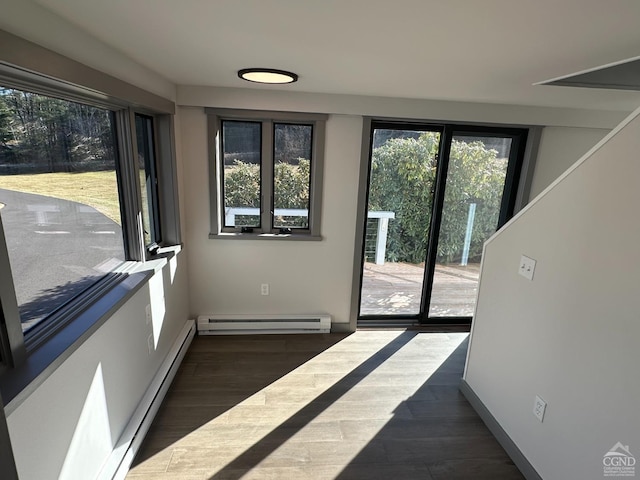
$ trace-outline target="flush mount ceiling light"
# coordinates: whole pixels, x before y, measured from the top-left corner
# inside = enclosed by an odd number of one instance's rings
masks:
[[[238,71],[238,76],[244,80],[257,83],[270,84],[284,84],[296,82],[298,79],[298,75],[291,72],[281,70],[264,68],[249,68]]]

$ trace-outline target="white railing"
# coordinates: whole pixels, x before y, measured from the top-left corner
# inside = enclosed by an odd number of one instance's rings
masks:
[[[386,244],[387,240],[389,219],[395,219],[395,212],[385,211],[370,211],[366,214],[368,218],[374,218],[378,219],[378,226],[376,236],[376,246],[375,263],[382,266],[385,262]],[[230,227],[235,226],[235,217],[238,215],[243,215],[258,216],[260,213],[259,208],[235,207],[226,208],[225,215],[225,226]],[[275,209],[274,214],[276,216],[308,217],[308,210],[304,209]]]
[[[235,226],[235,217],[238,215],[259,216],[260,212],[259,208],[251,207],[228,207],[225,212],[225,226],[230,227]],[[275,209],[274,216],[285,216],[308,217],[308,209]]]
[[[389,220],[395,218],[395,212],[385,211],[370,211],[366,214],[368,218],[378,218],[378,225],[376,237],[375,263],[382,266],[385,262],[386,246]]]

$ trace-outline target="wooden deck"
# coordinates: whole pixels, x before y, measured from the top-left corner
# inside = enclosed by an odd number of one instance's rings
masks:
[[[366,262],[364,271],[361,315],[398,315],[419,313],[424,271],[422,266],[404,263],[387,262],[383,265]],[[480,264],[468,264],[467,266],[453,265],[436,265],[430,310],[430,316],[472,316],[475,305],[480,268]]]

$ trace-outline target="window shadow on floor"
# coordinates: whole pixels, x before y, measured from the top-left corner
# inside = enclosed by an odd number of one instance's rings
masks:
[[[211,477],[210,480],[219,480],[233,478],[241,478],[301,430],[355,386],[365,377],[382,365],[416,336],[415,332],[405,331],[360,364],[335,384],[294,414],[271,432],[240,455]]]
[[[172,450],[162,451],[176,443],[181,460],[171,457],[172,474],[194,467],[194,473],[207,471],[208,480],[223,480],[243,478],[279,478],[283,475],[300,475],[304,478],[361,479],[419,478],[424,480],[463,479],[522,480],[521,475],[459,390],[469,338],[459,334],[422,334],[415,331],[396,332],[371,355],[366,353],[372,346],[354,353],[351,338],[339,345],[348,335],[328,335],[248,337],[227,341],[223,338],[196,338],[133,466],[159,453],[160,463]],[[236,446],[246,425],[248,435],[264,428],[265,434],[231,456],[234,447],[225,448],[226,443],[215,432],[228,430],[231,444]],[[320,378],[335,379],[317,397],[301,401],[315,389],[295,388],[304,376],[316,377],[316,371]],[[337,348],[297,371],[292,384],[289,375],[313,357],[333,347]],[[339,429],[339,436],[323,440],[321,432],[327,428]],[[283,376],[288,387],[263,390]],[[277,397],[285,393],[290,396],[281,405]],[[226,424],[225,412],[233,418],[233,423]],[[334,359],[344,358],[346,363],[332,364]],[[273,409],[284,418],[279,424]],[[326,369],[344,374],[324,373]],[[205,428],[189,436],[205,424]],[[186,443],[179,440],[189,437]]]
[[[365,479],[369,480],[382,479],[461,480],[465,479],[484,480],[525,480],[521,474],[458,389],[463,373],[468,345],[468,337],[440,365],[422,386],[396,408],[393,417],[371,436],[366,445],[334,479],[339,480]],[[348,424],[343,426],[343,433],[348,438],[351,434],[356,438],[367,430],[354,425],[351,433]]]
[[[133,468],[231,409],[280,379],[350,335],[346,334],[284,335],[207,336],[196,336],[193,341],[132,465]]]

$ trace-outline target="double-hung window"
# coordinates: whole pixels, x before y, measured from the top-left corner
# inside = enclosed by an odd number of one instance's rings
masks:
[[[316,114],[208,109],[211,159],[211,210],[212,238],[257,238],[320,239],[320,222],[325,115]]]

